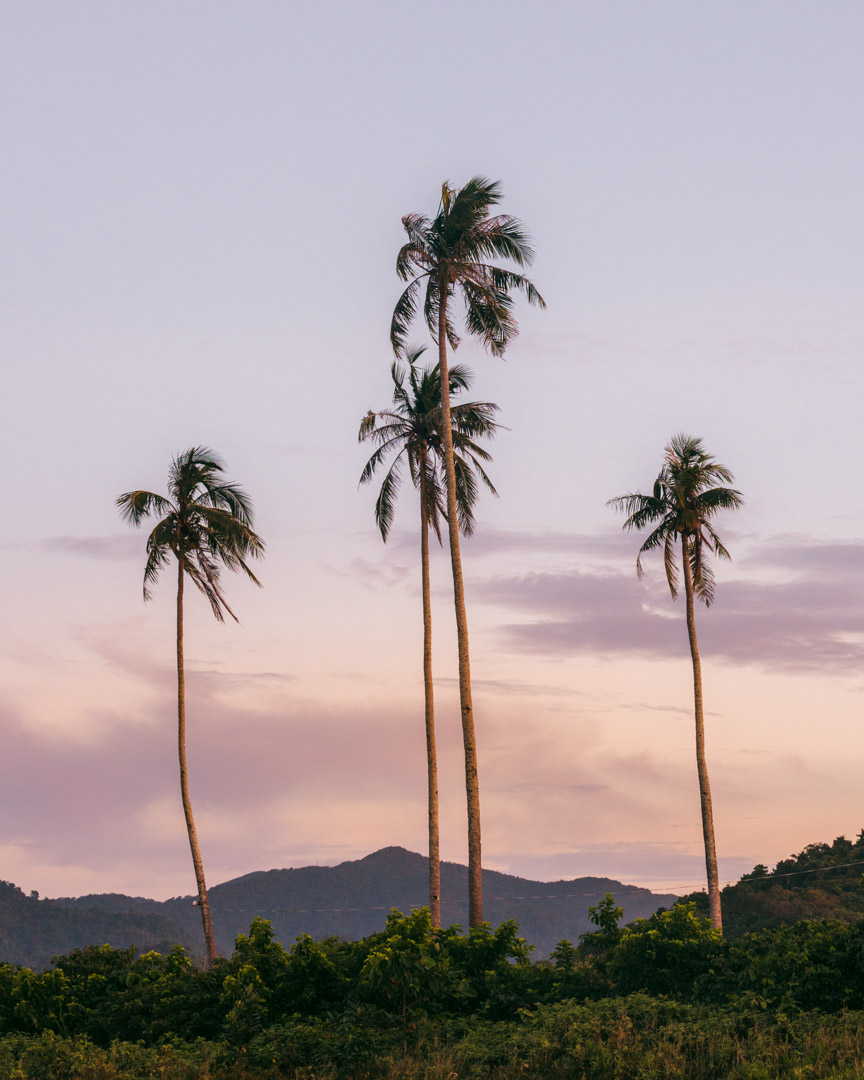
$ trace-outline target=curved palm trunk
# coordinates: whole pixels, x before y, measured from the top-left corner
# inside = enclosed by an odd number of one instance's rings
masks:
[[[712,802],[705,753],[701,668],[695,626],[693,586],[687,538],[682,535],[682,557],[685,591],[687,625],[693,671],[696,738],[696,753],[706,865],[709,908],[709,915],[714,926],[722,932],[722,914],[713,820]]]
[[[183,648],[183,611],[184,563],[182,557],[178,559],[177,626],[178,721],[178,751],[180,770],[181,795],[198,891],[198,903],[201,911],[206,950],[206,966],[211,968],[217,955],[202,860],[189,796],[185,741],[185,674]]]
[[[479,784],[471,689],[468,633],[460,550],[454,457],[452,434],[447,355],[446,317],[447,283],[441,280],[439,287],[438,351],[441,383],[442,429],[447,496],[449,541],[453,581],[457,634],[459,686],[465,765],[468,829],[469,927],[478,927],[483,921]]]
[[[429,887],[429,902],[432,927],[441,927],[440,900],[440,856],[437,758],[435,734],[433,681],[432,674],[432,638],[428,532],[425,452],[421,452],[420,461],[421,553],[423,622],[424,631],[423,652],[423,666],[425,701],[425,724],[427,757],[428,803]]]

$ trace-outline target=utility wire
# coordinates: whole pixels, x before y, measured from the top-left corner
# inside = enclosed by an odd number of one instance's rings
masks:
[[[760,882],[770,878],[789,877],[828,871],[838,869],[864,865],[864,859],[843,864],[780,873],[769,872],[761,876],[725,880],[718,883],[722,885],[745,883]],[[664,887],[670,889],[693,887],[704,889],[704,881],[691,882],[668,885]]]

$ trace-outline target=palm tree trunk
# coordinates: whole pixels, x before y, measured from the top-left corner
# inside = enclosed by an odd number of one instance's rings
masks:
[[[185,739],[186,720],[185,711],[185,673],[183,649],[183,612],[184,562],[182,556],[178,558],[177,627],[178,723],[178,749],[180,772],[181,795],[198,891],[198,904],[201,911],[206,950],[206,966],[211,969],[217,955],[202,861],[189,797]]]
[[[423,652],[423,673],[424,677],[428,794],[429,893],[430,916],[433,927],[441,927],[440,899],[440,857],[437,758],[435,734],[433,681],[432,674],[432,635],[429,566],[428,516],[426,478],[426,452],[421,450],[420,461],[421,553],[423,622],[424,631]]]
[[[703,836],[705,852],[709,909],[709,914],[714,927],[722,933],[722,913],[713,820],[712,801],[705,754],[705,745],[701,669],[695,625],[693,587],[687,537],[682,534],[682,557],[685,591],[687,624],[693,672],[696,737],[696,755],[700,794]]]
[[[459,539],[455,470],[450,407],[446,325],[447,284],[443,279],[439,284],[439,307],[438,342],[442,416],[441,433],[443,438],[447,496],[449,542],[451,558],[457,633],[459,688],[465,765],[468,829],[469,928],[479,927],[483,920],[480,810],[479,785],[471,687],[468,633]]]

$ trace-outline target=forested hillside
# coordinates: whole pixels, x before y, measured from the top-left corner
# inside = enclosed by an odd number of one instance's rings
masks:
[[[381,930],[391,908],[405,912],[428,903],[427,858],[399,847],[388,847],[359,860],[347,861],[334,867],[313,866],[256,872],[213,887],[209,891],[218,945],[223,953],[230,954],[237,934],[246,932],[256,914],[271,922],[277,939],[287,948],[299,934],[307,933],[316,941],[332,935],[354,941]],[[606,878],[589,877],[543,883],[488,870],[483,875],[486,919],[495,927],[511,917],[517,921],[525,938],[534,945],[536,957],[547,956],[561,939],[575,939],[589,928],[588,907],[597,904],[609,890],[613,892],[629,920],[646,916],[678,899],[672,894],[658,894]],[[57,901],[79,910],[97,908],[114,912],[161,914],[175,923],[200,951],[201,919],[190,895],[161,903],[113,894]],[[467,924],[467,867],[447,862],[441,864],[443,924]]]
[[[840,836],[831,843],[812,843],[798,853],[778,862],[772,871],[762,864],[744,876],[739,882],[724,889],[722,895],[725,937],[733,938],[746,933],[789,925],[804,919],[836,919],[848,924],[864,918],[864,888],[861,883],[864,870],[864,829],[854,842]],[[682,899],[695,901],[698,911],[707,912],[705,893],[694,893]]]
[[[46,968],[52,957],[90,944],[108,944],[118,948],[134,946],[141,952],[149,950],[168,951],[175,943],[191,945],[190,936],[156,907],[138,912],[130,905],[119,904],[113,909],[88,905],[72,906],[57,900],[41,899],[35,894],[25,895],[21,889],[10,883],[0,880],[0,961],[38,969]]]
[[[211,888],[211,900],[220,951],[230,956],[236,936],[247,931],[253,917],[262,916],[272,924],[276,938],[287,948],[302,933],[318,941],[330,936],[355,941],[380,931],[391,908],[406,912],[423,905],[427,871],[425,857],[393,846],[335,867],[308,867],[252,873]],[[153,949],[163,952],[179,942],[197,957],[202,952],[201,923],[191,895],[162,902],[114,893],[43,901],[6,882],[0,884],[0,960],[41,970],[54,956],[91,945],[134,946],[141,952]],[[864,917],[864,830],[854,842],[840,837],[832,843],[814,843],[777,864],[773,872],[761,865],[722,892],[726,938],[731,940],[745,933],[791,925],[803,919],[835,919],[850,925]],[[542,883],[492,871],[484,871],[487,916],[494,928],[512,917],[533,949],[535,960],[549,955],[561,939],[574,941],[590,928],[588,911],[610,891],[624,911],[624,922],[647,917],[660,907],[670,907],[678,898],[603,878],[590,877]],[[441,866],[444,925],[466,924],[466,866],[446,862]],[[683,899],[694,902],[698,911],[707,912],[705,893],[694,893]]]

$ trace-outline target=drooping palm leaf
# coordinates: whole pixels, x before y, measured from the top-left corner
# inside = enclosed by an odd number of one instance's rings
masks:
[[[405,347],[406,365],[394,363],[390,370],[394,388],[392,408],[375,413],[370,410],[361,421],[358,437],[359,442],[369,441],[378,444],[361,472],[360,485],[370,482],[392,455],[393,459],[386,471],[375,504],[375,520],[383,539],[387,540],[392,524],[396,501],[402,478],[403,461],[407,461],[412,482],[418,490],[426,488],[426,520],[440,542],[440,518],[446,519],[446,490],[441,461],[442,450],[440,373],[437,365],[422,370],[417,363],[424,349]],[[452,437],[457,458],[457,503],[460,526],[466,535],[474,529],[473,507],[477,498],[477,475],[493,494],[498,494],[480,462],[491,460],[491,454],[474,440],[493,435],[500,427],[495,420],[497,406],[489,402],[459,402],[451,408]],[[471,374],[464,365],[454,365],[449,373],[450,391],[453,395],[470,387]],[[421,469],[426,481],[421,486]]]
[[[115,500],[122,518],[138,527],[149,517],[159,518],[146,543],[147,558],[144,574],[144,599],[149,600],[160,573],[169,565],[172,555],[182,561],[184,572],[207,598],[216,618],[222,622],[226,613],[237,620],[220,589],[220,567],[243,571],[254,584],[261,585],[247,562],[248,558],[260,558],[264,551],[264,543],[252,528],[252,504],[243,487],[222,479],[225,464],[207,447],[193,447],[174,457],[169,470],[168,499],[143,489],[125,493]]]
[[[708,606],[713,602],[715,582],[712,568],[706,558],[706,548],[722,558],[729,559],[729,554],[709,521],[718,511],[738,509],[743,501],[740,491],[717,484],[731,483],[734,479],[729,469],[715,461],[705,450],[701,439],[677,433],[666,447],[663,466],[654,484],[653,494],[632,493],[609,500],[610,505],[627,515],[623,527],[629,531],[638,531],[651,525],[656,526],[641,546],[637,560],[637,574],[643,575],[642,555],[662,546],[667,583],[674,598],[678,591],[678,567],[674,541],[683,539],[686,543],[694,594]]]

